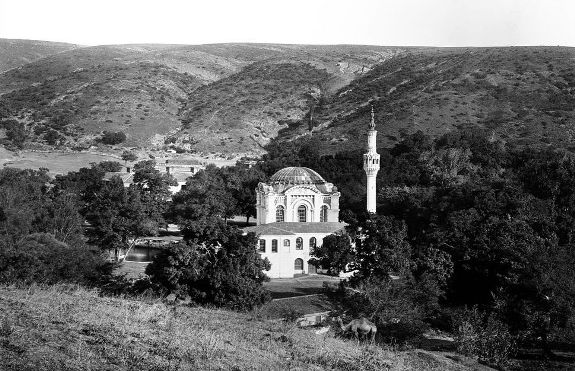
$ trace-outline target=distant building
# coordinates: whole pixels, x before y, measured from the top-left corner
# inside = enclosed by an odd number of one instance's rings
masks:
[[[205,166],[197,161],[193,160],[167,159],[157,159],[155,168],[162,173],[164,173],[172,175],[178,183],[177,186],[170,186],[170,190],[172,194],[179,192],[185,185],[188,178],[194,175],[199,171],[205,169]],[[133,183],[133,167],[136,163],[130,163],[123,167],[120,172],[107,172],[104,177],[105,180],[108,180],[115,176],[119,176],[123,182],[125,187],[127,187]]]
[[[310,274],[316,273],[316,267],[308,263],[311,249],[322,243],[324,237],[344,229],[345,223],[339,222],[339,200],[340,194],[333,184],[325,181],[318,173],[311,169],[303,167],[289,167],[281,170],[272,176],[268,183],[260,183],[256,191],[257,226],[244,228],[245,232],[255,232],[259,237],[258,248],[262,256],[268,258],[271,264],[271,270],[267,272],[268,276],[276,278],[291,277],[300,274]]]

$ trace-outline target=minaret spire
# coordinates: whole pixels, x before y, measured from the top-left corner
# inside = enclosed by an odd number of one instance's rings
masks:
[[[363,166],[367,176],[367,211],[371,213],[376,213],[376,196],[377,192],[376,187],[376,177],[380,167],[380,156],[377,152],[377,132],[375,129],[375,123],[373,106],[371,106],[371,119],[368,132],[367,152],[363,156]]]

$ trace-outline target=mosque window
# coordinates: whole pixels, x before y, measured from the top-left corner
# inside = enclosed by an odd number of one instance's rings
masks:
[[[285,239],[283,243],[284,247],[290,247],[290,241],[289,239]]]
[[[296,240],[296,250],[302,250],[303,248],[303,239],[300,237],[299,236]]]
[[[295,260],[294,265],[294,269],[297,271],[299,271],[303,270],[303,260],[300,258],[296,259]]]
[[[298,216],[298,221],[301,222],[306,222],[307,220],[307,209],[305,205],[300,205],[297,210]]]
[[[273,253],[277,253],[278,251],[278,240],[274,239],[272,241],[271,252]]]
[[[260,239],[259,242],[259,250],[260,252],[264,252],[265,254],[266,250],[266,241],[264,239]]]
[[[279,205],[276,209],[276,222],[284,222],[284,219],[285,211],[283,206]]]
[[[320,211],[320,222],[327,222],[328,220],[328,216],[327,218],[328,213],[328,209],[327,205],[322,205]]]
[[[309,244],[310,248],[315,248],[317,243],[317,241],[315,237],[311,237],[309,241]]]

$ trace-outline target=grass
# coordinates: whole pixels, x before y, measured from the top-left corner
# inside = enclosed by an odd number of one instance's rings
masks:
[[[459,360],[449,359],[441,354],[419,350],[399,351],[375,345],[363,344],[336,338],[331,331],[323,335],[316,335],[314,331],[296,328],[290,323],[263,320],[256,312],[246,314],[196,307],[169,307],[154,299],[141,300],[101,297],[95,292],[78,286],[62,286],[18,288],[11,286],[0,286],[0,321],[2,328],[0,335],[0,369],[5,370],[248,370],[320,370],[324,369],[343,370],[461,370],[470,369]]]
[[[65,174],[71,171],[76,171],[83,167],[90,167],[90,162],[98,163],[104,161],[115,161],[122,162],[118,157],[98,154],[94,153],[76,153],[54,152],[22,152],[17,156],[3,149],[0,154],[4,158],[0,158],[0,166],[20,168],[23,169],[33,169],[48,168],[52,174]]]

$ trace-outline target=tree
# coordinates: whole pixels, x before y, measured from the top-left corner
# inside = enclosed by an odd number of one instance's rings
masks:
[[[51,201],[51,196],[48,185],[50,180],[46,171],[26,170],[11,168],[0,169],[0,204],[4,217],[0,222],[0,245],[14,246],[15,243],[28,234],[39,232],[47,232],[43,227],[47,217],[47,207]]]
[[[124,163],[136,161],[138,158],[138,157],[135,153],[128,151],[124,151],[121,156],[122,160],[126,161]]]
[[[256,217],[256,212],[255,203],[256,195],[255,190],[260,182],[264,181],[266,177],[265,174],[255,167],[251,168],[236,165],[236,167],[227,169],[228,173],[230,174],[228,182],[235,182],[231,188],[231,193],[237,205],[237,212],[246,217],[246,222],[249,222],[250,217]]]
[[[25,236],[12,248],[0,249],[0,283],[41,283],[52,284],[62,282],[70,282],[93,285],[101,281],[111,274],[113,267],[103,257],[88,250],[72,247],[56,239],[53,235],[44,233],[36,233]]]
[[[102,186],[90,200],[87,210],[86,217],[92,227],[90,231],[91,240],[104,249],[114,250],[116,258],[120,260],[120,254],[123,250],[126,256],[139,237],[157,234],[159,228],[165,224],[164,215],[170,195],[169,186],[173,180],[168,174],[162,174],[156,169],[154,161],[143,161],[135,165],[133,183],[126,189],[119,177],[113,177],[109,182],[104,182]]]
[[[350,271],[356,270],[355,278],[361,280],[370,277],[383,278],[387,278],[391,275],[407,275],[412,268],[411,253],[411,247],[407,240],[407,228],[404,222],[388,216],[384,216],[370,215],[365,221],[356,226],[355,239],[355,253],[348,267]]]
[[[125,141],[127,137],[126,138],[126,134],[120,131],[118,132],[104,131],[102,136],[100,140],[101,140],[102,143],[110,145],[114,145],[119,144]]]
[[[11,141],[14,146],[21,149],[26,140],[28,135],[25,128],[24,124],[21,123],[14,120],[6,120],[1,123],[6,130],[6,136],[9,141]]]
[[[236,202],[230,189],[230,185],[226,180],[222,171],[213,165],[209,165],[206,169],[199,172],[187,181],[185,188],[173,197],[173,204],[172,213],[180,224],[184,223],[188,220],[195,220],[208,219],[211,217],[219,217],[224,219],[234,216],[237,210]]]
[[[244,235],[238,230],[227,227],[226,237],[220,246],[206,243],[188,242],[184,244],[172,246],[158,254],[146,269],[146,273],[150,276],[152,282],[157,284],[167,291],[181,295],[190,295],[194,301],[204,304],[212,304],[238,310],[245,310],[264,303],[269,299],[269,294],[263,287],[262,283],[270,279],[263,272],[270,269],[270,263],[266,260],[262,260],[256,249],[257,237],[252,233]]]
[[[45,134],[44,138],[47,144],[48,143],[50,145],[56,145],[60,139],[61,140],[63,137],[55,130],[51,129]]]
[[[314,247],[310,253],[313,257],[310,259],[309,263],[323,268],[328,270],[330,274],[336,275],[347,270],[349,264],[354,257],[355,252],[349,235],[344,233],[329,235],[323,238],[323,242],[321,245]]]

